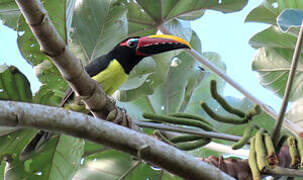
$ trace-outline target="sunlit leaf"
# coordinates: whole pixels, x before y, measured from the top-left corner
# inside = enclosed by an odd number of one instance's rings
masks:
[[[291,61],[293,53],[290,49],[273,48],[260,48],[255,56],[253,60],[253,70],[257,71],[260,77],[260,81],[261,85],[272,90],[273,92],[281,97],[283,97],[287,80],[291,65]],[[302,55],[299,60],[298,66],[293,85],[292,91],[290,95],[290,100],[292,101],[302,97],[303,87],[302,80],[303,76],[302,75],[303,67],[302,63],[303,63]]]
[[[266,47],[277,48],[281,48],[294,49],[296,42],[296,40],[297,38],[293,36],[286,33],[281,32],[276,26],[270,26],[270,27],[254,35],[249,41],[249,43],[252,47],[257,48]]]

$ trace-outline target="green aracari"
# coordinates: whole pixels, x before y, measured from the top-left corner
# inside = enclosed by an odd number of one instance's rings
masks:
[[[175,36],[169,35],[149,35],[151,36],[139,37],[131,37],[124,40],[116,45],[111,51],[106,54],[99,57],[89,63],[85,68],[85,69],[89,76],[100,84],[102,88],[108,95],[112,95],[128,78],[128,76],[131,71],[143,58],[160,53],[183,48],[187,48],[192,49],[191,45],[185,40],[181,38]],[[53,133],[44,131],[39,131],[36,135],[22,151],[20,155],[20,160],[28,159],[33,152],[38,150],[41,146],[45,142],[53,135]],[[75,99],[73,90],[69,88],[62,99],[60,106],[70,110],[78,111],[82,111],[86,108],[83,104],[79,107],[79,103],[74,103]]]

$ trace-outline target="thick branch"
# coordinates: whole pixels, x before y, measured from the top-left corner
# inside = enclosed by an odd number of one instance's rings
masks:
[[[121,118],[126,117],[120,113],[125,113],[116,107],[115,103],[111,101],[97,83],[93,80],[90,77],[85,71],[81,64],[80,60],[71,52],[65,42],[60,36],[53,25],[46,11],[40,1],[36,0],[15,0],[19,7],[33,33],[39,43],[42,52],[43,52],[50,57],[63,76],[68,82],[70,86],[82,99],[95,117],[105,119],[110,112],[115,109],[118,111],[116,118]]]
[[[0,125],[4,126],[37,128],[55,132],[64,133],[77,137],[85,138],[94,142],[105,145],[138,157],[154,165],[186,179],[223,179],[234,179],[229,176],[218,169],[162,142],[157,140],[154,138],[127,128],[80,113],[64,110],[59,108],[27,103],[7,101],[0,101]]]

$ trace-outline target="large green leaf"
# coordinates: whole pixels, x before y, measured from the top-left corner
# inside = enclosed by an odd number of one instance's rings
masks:
[[[76,138],[69,136],[62,135],[59,137],[53,138],[44,145],[41,149],[39,153],[33,155],[31,159],[25,161],[25,166],[28,172],[32,175],[39,174],[41,179],[51,179],[55,180],[60,179],[64,180],[66,179],[70,179],[79,167],[84,148],[84,140]]]
[[[115,45],[126,37],[127,33],[127,23],[126,16],[127,10],[123,4],[119,3],[115,0],[105,0],[101,1],[97,0],[91,0],[87,1],[80,1],[75,5],[72,27],[72,31],[70,45],[73,51],[83,62],[85,64],[99,56],[104,54],[111,50]]]
[[[275,93],[281,97],[283,97],[288,76],[290,69],[292,56],[292,52],[287,49],[275,48],[260,48],[257,53],[254,57],[253,62],[253,70],[257,71],[260,77],[261,85],[272,90]],[[303,87],[302,81],[303,75],[302,77],[303,65],[303,59],[302,54],[299,60],[298,66],[293,85],[291,94],[290,95],[290,100],[292,101],[302,97]]]
[[[263,0],[262,4],[261,4],[250,12],[247,16],[245,20],[247,22],[260,22],[272,24],[276,25],[276,19],[281,12],[285,9],[287,8],[298,9],[303,9],[303,1],[299,0]]]
[[[303,9],[303,1],[297,0],[264,0],[261,5],[250,12],[245,21],[262,22],[273,24],[270,27],[254,35],[249,42],[254,48],[260,48],[254,57],[252,66],[253,70],[257,71],[260,78],[261,85],[282,97],[284,93],[291,62],[296,42],[298,28],[296,27],[292,28],[286,33],[281,32],[277,25],[285,27],[284,29],[291,26],[293,22],[299,23],[298,16],[293,15],[292,11],[299,12],[296,10],[284,10],[288,8]],[[291,95],[291,101],[301,97],[302,87],[300,70],[301,71],[302,60],[300,60],[298,68],[298,73],[296,74],[295,81]],[[289,14],[284,12],[291,12]]]
[[[284,48],[288,49],[293,50],[295,46],[297,38],[293,36],[286,33],[281,32],[278,27],[274,26],[270,26],[264,30],[254,35],[249,41],[249,43],[252,47],[257,48],[265,47],[278,48]]]
[[[134,35],[144,35],[151,34],[156,32],[159,25],[166,23],[171,20],[177,17],[183,17],[187,15],[192,15],[192,13],[200,11],[203,12],[195,17],[200,17],[206,9],[210,9],[219,11],[227,13],[228,12],[232,12],[240,10],[246,5],[247,1],[245,0],[234,0],[222,1],[194,0],[188,0],[184,1],[180,0],[169,0],[153,1],[152,3],[148,0],[138,0],[136,1],[132,0],[126,2],[128,6],[129,11],[128,15],[129,29],[129,34],[133,36]]]

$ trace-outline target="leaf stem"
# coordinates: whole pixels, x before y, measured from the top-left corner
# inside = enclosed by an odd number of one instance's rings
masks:
[[[140,121],[133,121],[135,122],[137,126],[144,128],[149,128],[161,130],[176,132],[183,133],[191,134],[195,135],[199,135],[203,137],[213,138],[220,139],[237,142],[238,141],[242,138],[239,136],[231,135],[223,133],[214,132],[206,131],[198,129],[189,128],[172,126],[173,125],[167,125],[156,123]]]
[[[285,91],[283,100],[277,120],[273,130],[272,137],[274,144],[276,145],[278,142],[279,137],[281,128],[283,123],[285,113],[288,105],[288,101],[290,96],[291,90],[295,76],[295,74],[297,66],[301,52],[302,43],[303,31],[303,22],[302,22],[296,45],[293,56],[292,61],[291,67],[288,78]]]

